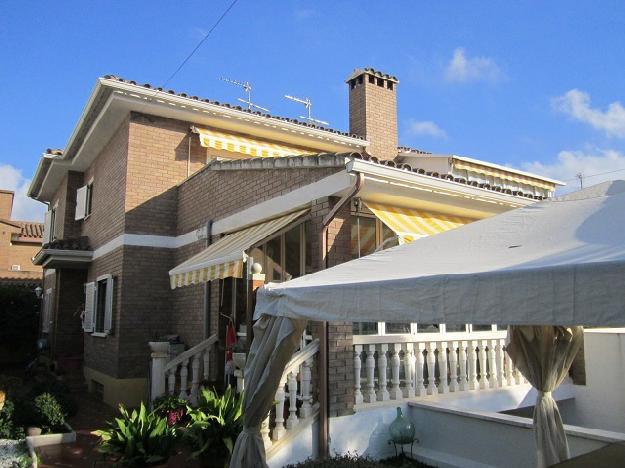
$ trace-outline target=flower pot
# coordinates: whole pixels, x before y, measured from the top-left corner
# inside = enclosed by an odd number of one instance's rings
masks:
[[[39,427],[27,427],[27,431],[26,431],[28,436],[37,436],[41,435],[42,431],[43,430]]]

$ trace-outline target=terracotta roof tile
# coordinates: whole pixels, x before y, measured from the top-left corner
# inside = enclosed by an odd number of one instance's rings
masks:
[[[364,141],[366,139],[361,136],[314,124],[313,123],[300,121],[292,118],[277,116],[261,112],[248,109],[237,105],[233,105],[203,98],[183,92],[179,92],[172,89],[164,90],[160,87],[156,87],[148,83],[139,84],[133,80],[129,80],[113,75],[105,75],[103,78],[117,81],[159,91],[208,103],[226,108],[235,109],[240,111],[267,118],[285,121],[306,127],[327,131],[332,133],[359,139]]]
[[[43,233],[44,227],[43,223],[39,223],[23,221],[17,221],[16,223],[21,226],[21,230],[20,237],[27,238],[43,238]]]

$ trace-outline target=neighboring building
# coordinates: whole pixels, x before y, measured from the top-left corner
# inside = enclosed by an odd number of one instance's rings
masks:
[[[14,220],[11,218],[14,199],[14,192],[0,189],[0,284],[10,284],[29,285],[34,288],[41,283],[42,267],[33,264],[32,259],[41,248],[43,232],[43,224],[34,222]]]
[[[52,308],[53,327],[44,328],[56,357],[83,357],[85,380],[111,404],[135,404],[146,397],[150,354],[147,342],[164,335],[178,335],[189,348],[216,334],[224,342],[226,325],[232,320],[243,337],[249,324],[248,273],[252,261],[262,265],[266,281],[282,281],[325,268],[400,242],[408,242],[552,196],[558,181],[469,158],[435,155],[397,145],[396,98],[398,79],[370,69],[359,69],[348,78],[350,134],[248,110],[111,76],[100,78],[64,150],[48,150],[41,159],[29,190],[30,197],[49,203],[45,224],[44,245],[34,262],[44,268],[45,300]],[[353,408],[353,334],[418,333],[421,324],[333,324],[329,326],[331,414],[348,414]],[[213,357],[212,378],[223,372],[223,352]]]

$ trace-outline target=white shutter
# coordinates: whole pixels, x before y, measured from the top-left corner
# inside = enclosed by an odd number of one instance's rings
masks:
[[[94,282],[89,283],[85,284],[85,307],[83,319],[83,330],[86,332],[92,332],[94,327],[94,314],[95,306],[96,286]]]
[[[42,315],[42,333],[49,333],[52,313],[53,309],[52,300],[52,289],[47,289],[44,296],[44,301]]]
[[[75,220],[79,220],[84,219],[86,213],[87,191],[87,185],[79,188],[76,192],[76,203]]]
[[[108,275],[107,281],[106,296],[105,306],[104,325],[104,333],[111,334],[112,326],[112,319],[113,301],[114,281],[112,276]]]
[[[44,219],[44,226],[43,241],[42,241],[44,245],[50,242],[51,224],[52,212],[48,210],[45,214]]]

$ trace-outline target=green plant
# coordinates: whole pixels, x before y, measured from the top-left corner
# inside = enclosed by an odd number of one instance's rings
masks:
[[[189,414],[191,421],[185,436],[194,451],[192,455],[200,459],[202,463],[212,466],[227,466],[233,450],[236,439],[243,427],[243,395],[237,395],[232,388],[228,387],[222,396],[218,395],[214,390],[202,389],[198,408],[190,410]]]
[[[172,395],[168,395],[157,398],[153,403],[154,412],[155,412],[160,416],[165,417],[169,426],[186,426],[189,420],[188,413],[188,404],[187,400]]]
[[[33,419],[31,422],[42,429],[43,433],[55,432],[64,430],[65,416],[61,406],[55,397],[49,393],[43,393],[35,398],[33,402],[32,415]]]
[[[118,463],[129,466],[143,466],[157,464],[167,460],[172,452],[176,437],[175,429],[169,426],[165,417],[160,416],[155,412],[149,412],[142,402],[138,412],[134,410],[130,414],[121,404],[119,408],[121,417],[112,422],[107,423],[108,427],[102,430],[95,431],[94,434],[100,437],[99,451],[110,456]]]
[[[0,411],[0,439],[21,439],[25,437],[23,429],[16,424],[14,418],[14,403],[10,400],[5,400],[3,408]]]

